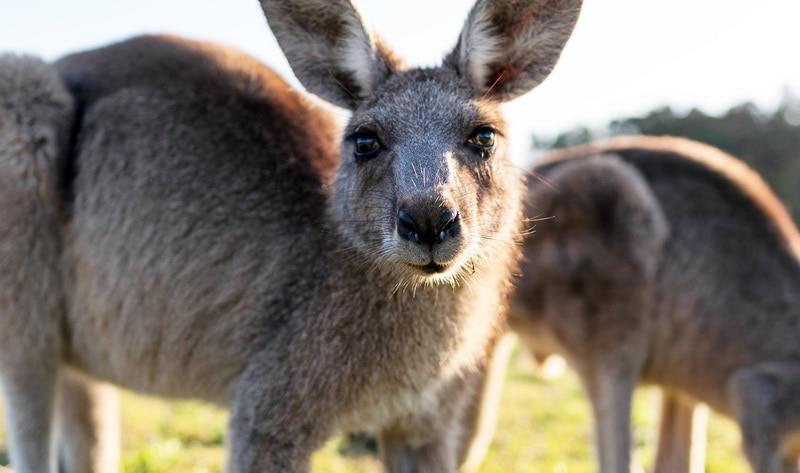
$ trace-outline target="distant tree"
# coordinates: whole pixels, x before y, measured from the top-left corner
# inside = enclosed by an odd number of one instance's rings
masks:
[[[626,118],[612,121],[605,128],[592,130],[586,127],[579,127],[551,138],[534,136],[534,146],[539,149],[555,149],[586,143],[595,139],[627,134],[663,135],[682,136],[710,144],[726,151],[748,163],[762,175],[790,209],[796,222],[800,222],[800,100],[787,93],[780,106],[772,112],[764,112],[751,103],[737,105],[720,116],[709,115],[695,108],[684,114],[678,114],[668,107],[657,109],[642,117]]]

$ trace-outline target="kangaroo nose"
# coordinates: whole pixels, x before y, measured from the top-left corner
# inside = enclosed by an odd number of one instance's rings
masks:
[[[397,231],[399,236],[404,239],[420,244],[426,244],[432,246],[443,242],[449,238],[457,236],[460,232],[460,217],[459,213],[448,209],[443,210],[434,218],[428,218],[417,215],[416,218],[407,209],[399,209],[397,219]]]
[[[418,243],[420,242],[420,233],[415,221],[411,215],[406,211],[401,209],[398,213],[397,231],[400,237]]]

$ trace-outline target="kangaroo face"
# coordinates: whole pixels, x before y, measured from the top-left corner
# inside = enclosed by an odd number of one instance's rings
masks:
[[[502,236],[500,231],[516,218],[515,192],[517,177],[509,165],[505,150],[504,124],[493,103],[472,97],[470,90],[459,86],[451,73],[434,69],[400,73],[376,90],[376,99],[365,103],[355,111],[346,129],[342,149],[342,160],[335,193],[335,206],[338,217],[346,224],[343,231],[361,252],[393,268],[405,277],[427,281],[452,280],[471,266],[472,258],[478,257],[482,243]]]
[[[476,0],[455,47],[438,68],[408,69],[366,25],[350,0],[261,0],[267,19],[300,82],[311,92],[354,113],[344,133],[340,166],[331,199],[331,221],[346,247],[367,260],[367,266],[398,274],[401,282],[454,283],[479,261],[490,262],[493,249],[500,245],[509,246],[515,234],[519,201],[518,179],[509,164],[505,151],[504,126],[497,109],[500,103],[515,98],[539,84],[551,72],[577,20],[582,0]]]

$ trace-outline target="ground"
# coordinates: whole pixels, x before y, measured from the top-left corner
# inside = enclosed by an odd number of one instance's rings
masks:
[[[504,391],[497,435],[480,473],[586,473],[595,471],[591,439],[590,411],[574,375],[569,373],[554,380],[546,379],[538,374],[526,354],[518,351],[513,356]],[[128,473],[203,473],[220,472],[223,467],[226,415],[224,411],[194,402],[168,403],[124,392],[122,397],[123,447],[123,472]],[[740,451],[738,433],[732,422],[711,414],[706,469],[708,473],[748,473]],[[646,467],[652,463],[657,423],[658,393],[653,389],[643,389],[637,395],[634,415],[636,456]],[[315,457],[312,470],[316,473],[376,473],[380,471],[378,462],[368,455],[355,456],[343,447],[342,439],[332,439]],[[0,435],[0,446],[4,445],[4,436]],[[7,458],[4,453],[0,459],[7,464]]]

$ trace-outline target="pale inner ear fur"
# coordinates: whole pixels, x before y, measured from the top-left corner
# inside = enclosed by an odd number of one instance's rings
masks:
[[[374,91],[378,77],[381,73],[380,69],[383,65],[377,56],[377,47],[374,35],[369,28],[364,26],[357,21],[357,17],[345,17],[345,28],[348,32],[344,37],[340,45],[336,50],[337,64],[357,82],[359,86],[358,96],[363,99]]]
[[[349,0],[262,0],[262,6],[269,24],[297,77],[307,90],[336,105],[353,110],[360,101],[372,94],[379,83],[401,64],[364,23],[358,10]]]
[[[467,73],[472,84],[487,84],[491,70],[489,66],[502,54],[502,44],[497,34],[493,30],[492,22],[487,7],[477,11],[473,20],[467,23],[461,37],[461,46],[459,52],[460,63],[467,66]]]
[[[545,79],[553,69],[577,21],[582,0],[544,0],[525,2],[510,0],[478,0],[467,20],[453,55],[457,63],[456,67],[469,81],[476,94],[500,100],[510,100],[531,90]]]

